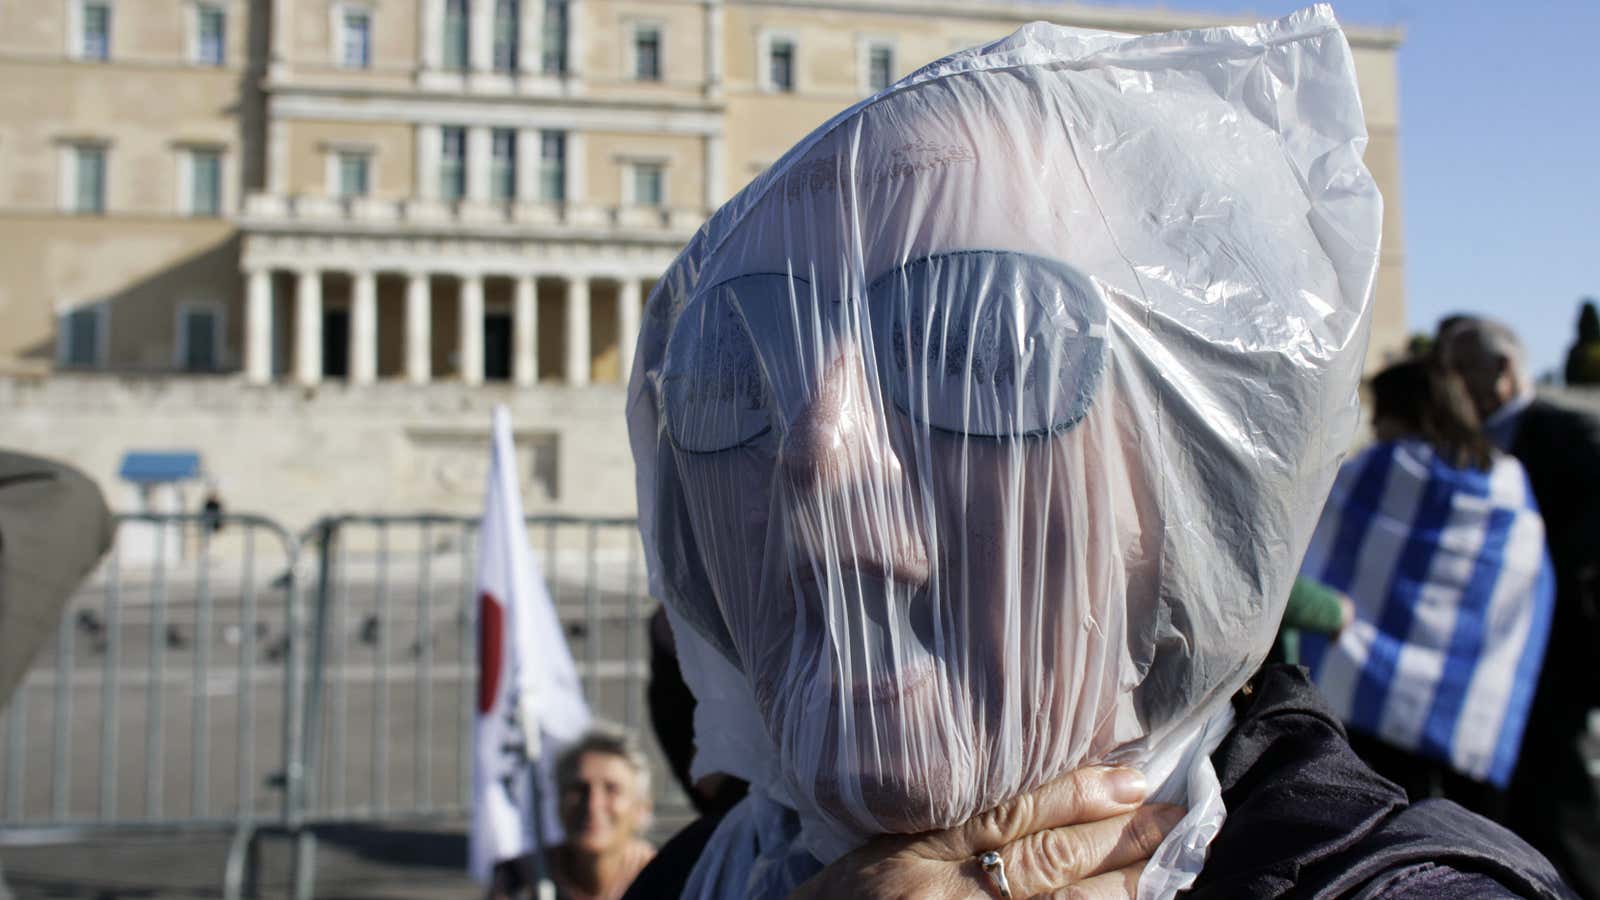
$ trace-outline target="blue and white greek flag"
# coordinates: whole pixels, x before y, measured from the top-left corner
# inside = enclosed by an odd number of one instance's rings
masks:
[[[1349,727],[1448,765],[1460,773],[1503,788],[1513,772],[1548,637],[1553,606],[1554,583],[1543,526],[1525,471],[1514,458],[1498,455],[1490,472],[1451,467],[1421,441],[1373,444],[1342,467],[1312,540],[1301,574],[1346,593],[1356,606],[1356,619],[1334,640],[1306,634],[1303,657],[1330,705]]]

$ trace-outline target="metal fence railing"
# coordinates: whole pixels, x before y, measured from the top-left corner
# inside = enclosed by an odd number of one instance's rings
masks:
[[[297,835],[297,871],[313,873],[311,829],[318,822],[376,821],[465,814],[470,807],[471,739],[477,671],[475,615],[478,520],[464,517],[420,515],[416,516],[341,516],[322,520],[307,534],[303,554],[317,562],[315,584],[308,586],[308,623],[318,639],[311,644],[301,767],[306,774],[291,825]],[[639,733],[644,725],[644,684],[647,673],[647,617],[652,605],[645,595],[643,556],[634,520],[538,516],[528,518],[530,543],[561,620],[590,705],[596,716]],[[663,788],[657,802],[669,812],[683,802],[659,761],[653,782]]]
[[[0,761],[0,843],[67,841],[107,830],[232,828],[239,846],[246,846],[257,822],[278,820],[289,812],[285,794],[272,788],[285,785],[292,744],[285,737],[299,717],[293,634],[298,631],[295,569],[298,541],[270,519],[245,515],[120,515],[113,548],[72,600],[49,647],[43,648],[5,709]]]
[[[0,739],[0,843],[69,841],[120,829],[231,829],[222,893],[232,898],[253,892],[260,831],[286,832],[293,840],[292,894],[309,898],[314,882],[317,826],[460,815],[469,811],[477,640],[474,632],[477,519],[426,515],[326,517],[298,538],[264,517],[120,515],[115,547],[73,599],[52,647],[42,652],[5,711]],[[595,715],[639,734],[644,730],[649,614],[642,550],[633,519],[529,517],[530,538]],[[653,757],[658,820],[688,817],[688,807],[660,759]]]

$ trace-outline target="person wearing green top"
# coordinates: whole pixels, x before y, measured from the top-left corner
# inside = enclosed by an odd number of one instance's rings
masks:
[[[1280,627],[1275,655],[1278,660],[1293,665],[1300,665],[1299,635],[1303,632],[1322,634],[1332,637],[1337,636],[1353,618],[1354,608],[1350,599],[1337,591],[1309,578],[1296,577]]]

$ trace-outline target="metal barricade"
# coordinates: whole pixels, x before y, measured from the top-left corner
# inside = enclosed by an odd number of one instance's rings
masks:
[[[126,830],[231,832],[221,892],[231,898],[254,893],[261,832],[284,832],[292,839],[291,894],[309,899],[315,883],[315,826],[460,816],[470,812],[477,655],[475,627],[477,518],[441,515],[328,517],[298,538],[263,516],[118,515],[114,548],[71,600],[52,646],[41,651],[0,721],[0,845],[70,842]],[[528,517],[530,541],[574,656],[588,703],[598,719],[644,734],[649,635],[643,552],[633,518]],[[658,823],[686,822],[692,814],[652,741],[642,741],[652,758]]]
[[[296,896],[310,897],[315,865],[314,825],[463,815],[470,811],[472,733],[477,673],[476,586],[478,519],[453,516],[339,516],[322,520],[304,537],[302,556],[317,561],[316,584],[308,587],[311,640],[303,741],[295,768],[306,774],[294,799],[290,826],[296,837]],[[633,518],[528,517],[530,543],[563,626],[592,712],[641,736],[645,730],[644,688],[648,665],[648,616],[654,606],[646,597],[643,551]],[[658,814],[687,813],[687,806],[661,759],[654,759]]]
[[[267,518],[248,515],[118,515],[113,549],[70,601],[51,647],[42,650],[6,708],[0,751],[0,844],[63,842],[119,830],[233,829],[225,881],[230,895],[246,889],[247,854],[258,824],[288,821],[298,775],[292,737],[300,720],[304,665],[295,571],[298,543],[290,533]]]

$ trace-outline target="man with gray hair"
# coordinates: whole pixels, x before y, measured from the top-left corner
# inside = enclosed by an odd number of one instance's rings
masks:
[[[1592,707],[1600,706],[1600,668],[1593,659],[1600,642],[1600,416],[1536,397],[1527,369],[1524,347],[1514,332],[1502,323],[1473,316],[1454,316],[1440,323],[1436,350],[1445,364],[1462,376],[1490,439],[1522,462],[1544,520],[1556,581],[1556,602],[1550,640],[1530,712],[1517,772],[1508,791],[1508,825],[1558,865],[1581,896],[1600,900],[1600,799],[1579,746]]]

